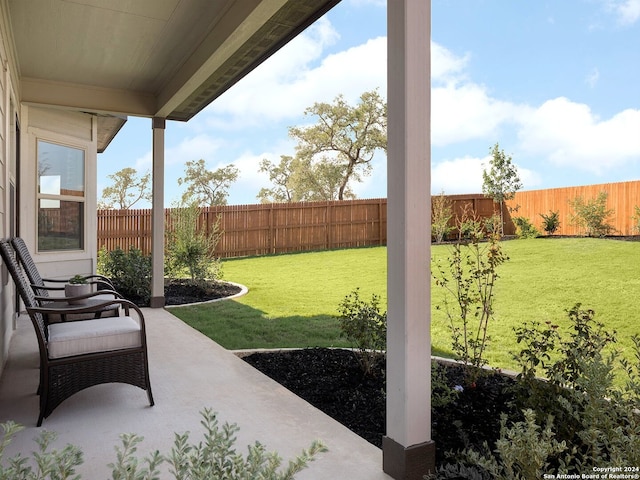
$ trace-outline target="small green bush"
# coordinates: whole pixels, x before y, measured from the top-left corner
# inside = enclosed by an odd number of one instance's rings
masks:
[[[513,217],[513,221],[516,227],[516,237],[523,239],[536,238],[539,236],[539,232],[533,224],[525,217]]]
[[[635,232],[636,234],[640,234],[640,207],[636,205],[634,207],[634,216],[633,214],[631,218],[632,220],[632,232]]]
[[[582,197],[577,197],[569,201],[569,205],[574,211],[571,218],[571,223],[584,231],[585,235],[592,237],[602,237],[614,233],[616,229],[609,222],[615,210],[606,208],[608,195],[605,191],[601,191],[595,199],[585,201]]]
[[[568,313],[571,325],[568,335],[564,334],[552,322],[526,324],[516,330],[517,341],[524,346],[514,357],[523,368],[518,378],[514,408],[522,412],[521,417],[503,418],[500,438],[492,452],[486,444],[483,452],[467,450],[453,453],[449,465],[441,466],[432,478],[476,478],[519,479],[540,478],[544,475],[577,474],[594,471],[595,466],[640,466],[640,414],[637,409],[640,402],[640,336],[632,337],[636,362],[630,362],[620,358],[620,353],[611,348],[616,342],[615,333],[606,332],[602,324],[595,321],[595,313],[576,304]],[[614,374],[616,362],[620,364],[627,380],[621,388],[614,386]]]
[[[540,214],[543,220],[543,230],[549,235],[553,235],[558,229],[560,225],[559,215],[559,211],[549,211],[549,215]]]
[[[450,225],[450,221],[453,216],[452,203],[445,195],[443,191],[441,194],[432,198],[432,218],[431,233],[433,238],[436,243],[441,243],[454,228],[454,227]]]
[[[215,248],[220,238],[219,221],[209,227],[198,228],[198,224],[201,213],[201,209],[196,203],[185,207],[171,209],[171,214],[169,223],[170,227],[166,234],[167,238],[165,253],[165,273],[171,278],[176,278],[182,270],[187,270],[192,282],[201,282],[207,280],[215,280],[221,276],[221,264],[214,254]]]
[[[342,335],[347,338],[358,352],[358,360],[364,372],[370,375],[382,350],[386,349],[387,313],[380,311],[380,297],[374,294],[369,302],[360,299],[358,288],[344,298],[339,307],[339,314],[338,318]]]
[[[108,277],[112,280],[114,288],[124,297],[139,305],[147,306],[151,296],[151,282],[152,264],[151,257],[142,254],[141,250],[130,246],[128,253],[118,247],[111,251],[108,251],[104,248],[100,250],[98,257],[98,264],[97,269],[99,273]]]
[[[174,444],[168,456],[163,456],[156,450],[142,460],[135,455],[143,438],[134,434],[121,434],[122,446],[116,448],[116,461],[108,465],[112,472],[112,480],[158,480],[160,476],[159,466],[165,462],[170,465],[170,474],[177,480],[251,480],[255,479],[270,480],[291,480],[322,452],[326,452],[327,448],[321,441],[315,441],[297,457],[289,462],[286,468],[282,469],[282,460],[276,452],[267,453],[266,448],[259,441],[249,446],[247,455],[237,452],[235,448],[237,425],[226,423],[220,427],[214,412],[206,408],[201,414],[203,418],[201,422],[205,430],[204,441],[194,444],[189,442],[189,433],[175,434]],[[83,464],[83,452],[77,447],[68,444],[63,450],[50,450],[49,446],[56,437],[55,433],[44,431],[36,441],[40,450],[33,454],[33,462],[20,454],[5,461],[4,451],[21,427],[12,421],[0,425],[4,432],[0,448],[0,480],[81,480],[80,475],[75,474],[75,468]],[[36,463],[35,471],[30,463]]]

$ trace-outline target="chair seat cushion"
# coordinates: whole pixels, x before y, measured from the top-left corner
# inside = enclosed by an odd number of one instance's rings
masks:
[[[141,346],[141,329],[139,323],[130,317],[124,316],[62,323],[58,323],[49,325],[49,339],[48,346],[49,358],[53,359],[98,352],[110,351]]]

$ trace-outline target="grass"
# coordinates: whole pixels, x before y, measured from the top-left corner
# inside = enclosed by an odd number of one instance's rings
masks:
[[[223,262],[224,278],[248,286],[249,294],[236,300],[171,310],[175,314],[228,349],[251,348],[274,348],[316,346],[346,346],[335,318],[338,306],[345,296],[358,287],[362,298],[369,299],[372,293],[380,294],[382,303],[386,304],[386,247],[376,247],[227,260]],[[637,268],[640,251],[640,243],[586,238],[568,239],[537,239],[502,242],[510,260],[498,268],[500,276],[496,284],[495,319],[488,330],[493,339],[488,348],[487,357],[491,365],[506,368],[515,367],[509,352],[518,350],[512,329],[526,321],[551,321],[565,327],[568,323],[566,311],[578,302],[596,311],[596,319],[618,333],[619,347],[627,358],[632,358],[630,335],[640,333],[638,303],[640,296],[640,278]],[[449,326],[444,312],[434,309],[445,299],[443,290],[432,283],[432,350],[435,355],[451,356]],[[450,246],[439,245],[431,247],[434,261],[446,262]]]

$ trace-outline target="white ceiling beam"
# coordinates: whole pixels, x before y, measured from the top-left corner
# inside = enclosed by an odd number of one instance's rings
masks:
[[[21,78],[22,102],[33,105],[53,106],[100,113],[112,113],[136,116],[151,117],[155,114],[157,102],[153,94],[74,84],[64,83],[32,78]]]

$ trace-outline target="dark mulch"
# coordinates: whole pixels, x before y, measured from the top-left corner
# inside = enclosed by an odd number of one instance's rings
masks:
[[[382,356],[371,376],[364,375],[353,352],[345,350],[315,348],[273,353],[256,353],[246,356],[244,360],[373,444],[380,447],[385,430],[385,364]],[[449,389],[458,385],[465,386],[464,391],[458,394],[454,402],[442,407],[434,408],[432,412],[432,437],[436,444],[437,461],[441,461],[447,451],[456,451],[467,446],[481,447],[485,440],[491,447],[499,435],[500,414],[510,412],[511,396],[507,388],[514,383],[512,379],[494,372],[489,372],[478,379],[474,387],[467,385],[463,370],[457,365],[444,366]]]
[[[165,305],[179,305],[207,301],[231,296],[240,292],[241,288],[235,285],[222,282],[195,282],[184,279],[179,279],[168,282],[165,286]]]

